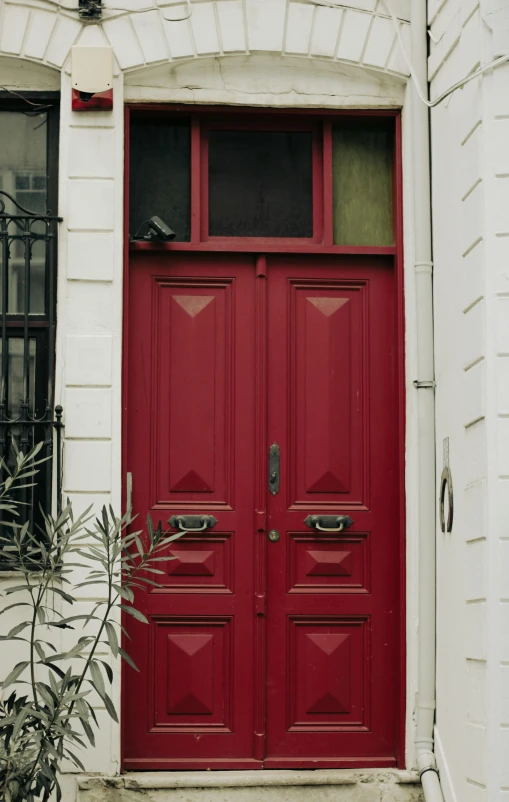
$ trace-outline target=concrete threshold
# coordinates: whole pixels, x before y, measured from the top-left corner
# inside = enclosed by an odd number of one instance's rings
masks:
[[[288,787],[295,786],[344,786],[375,783],[406,784],[419,784],[418,773],[404,770],[377,769],[356,770],[342,769],[326,770],[276,770],[254,771],[138,772],[113,777],[99,776],[83,776],[78,779],[78,787],[82,790],[89,790],[93,788],[123,788],[135,790],[158,790],[184,788],[202,789],[207,788]]]

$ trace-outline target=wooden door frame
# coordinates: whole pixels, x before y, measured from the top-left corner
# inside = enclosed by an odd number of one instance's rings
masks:
[[[397,319],[397,407],[399,444],[398,455],[399,522],[399,653],[396,658],[399,669],[399,706],[395,736],[395,751],[398,768],[405,769],[405,746],[407,693],[406,624],[406,505],[405,464],[406,427],[404,279],[402,129],[401,109],[357,110],[288,109],[145,103],[125,104],[124,123],[124,248],[122,350],[122,399],[121,492],[124,505],[126,489],[128,419],[129,264],[130,250],[208,252],[250,252],[259,259],[270,253],[309,255],[318,254],[393,256],[394,265]],[[191,170],[191,242],[154,243],[129,241],[129,182],[130,124],[132,116],[140,113],[147,117],[183,114],[191,118],[191,164],[200,165],[202,144],[200,119],[258,118],[257,130],[264,129],[263,119],[273,122],[285,120],[290,131],[296,119],[310,119],[309,131],[323,122],[323,191],[320,201],[323,205],[323,243],[302,243],[297,240],[250,238],[234,238],[217,241],[203,239],[200,193],[200,169]],[[394,118],[393,201],[393,223],[394,237],[392,246],[349,246],[332,244],[332,177],[327,178],[332,172],[332,121],[337,118],[356,120],[363,118]],[[122,691],[126,666],[122,660],[121,677],[121,719],[120,724],[121,762],[123,766],[125,706],[127,702]],[[313,182],[316,187],[316,160],[313,156]],[[265,471],[265,466],[257,465],[256,471]],[[128,647],[122,634],[123,649]],[[313,202],[317,200],[314,189]]]

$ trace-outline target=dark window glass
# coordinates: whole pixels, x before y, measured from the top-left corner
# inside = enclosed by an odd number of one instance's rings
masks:
[[[47,194],[46,190],[48,134],[47,114],[27,114],[16,111],[2,111],[0,113],[0,188],[15,198],[17,202],[32,212],[43,214],[47,211]],[[7,202],[7,210],[12,212],[12,206]]]
[[[312,203],[312,134],[303,132],[276,132],[210,131],[209,136],[209,235],[227,237],[270,237],[311,238],[313,234]]]
[[[28,115],[21,112],[1,110],[0,115],[0,133],[2,144],[0,151],[0,188],[14,198],[18,204],[29,211],[38,214],[43,214],[47,211],[48,135],[47,113]],[[25,296],[25,242],[21,239],[15,239],[10,242],[10,253],[8,273],[8,314],[24,314]],[[30,314],[45,314],[45,243],[41,241],[30,241]],[[31,231],[44,234],[45,228],[43,223],[33,222]],[[10,201],[3,196],[7,211],[15,211]],[[2,255],[0,251],[0,272],[3,268]],[[1,307],[1,285],[0,287],[0,309]]]
[[[342,245],[362,245],[383,246],[392,245],[393,239],[392,212],[392,169],[394,134],[392,126],[364,123],[345,125],[339,123],[333,126],[332,144],[333,158],[333,215],[334,243]]]
[[[133,237],[145,220],[157,215],[176,233],[176,241],[190,241],[190,126],[188,121],[172,121],[164,120],[150,121],[133,119],[131,123],[130,154],[130,233]],[[142,230],[139,234],[147,233]]]
[[[10,336],[8,340],[8,376],[7,399],[7,414],[12,419],[21,416],[21,405],[25,397],[24,376],[24,340],[20,337]],[[35,405],[36,341],[33,337],[28,339],[28,386],[29,414],[34,416],[36,412]],[[2,356],[2,344],[0,339],[0,361]]]
[[[15,186],[16,190],[28,190],[30,187],[30,177],[25,175],[15,175]]]
[[[5,323],[0,340],[0,456],[7,465],[11,465],[17,448],[26,451],[40,441],[45,442],[40,456],[50,457],[53,451],[51,430],[53,423],[53,352],[55,317],[56,256],[57,222],[48,217],[44,220],[35,220],[34,215],[56,214],[57,210],[58,106],[44,99],[40,102],[44,112],[34,111],[21,101],[12,100],[9,96],[0,108],[0,190],[9,194],[0,196],[0,319],[5,311]],[[40,507],[50,512],[52,488],[52,460],[48,459],[39,469],[36,486],[18,490],[18,498],[23,502],[19,522],[29,521],[34,535],[42,522]],[[5,299],[2,292],[5,285],[7,290]]]

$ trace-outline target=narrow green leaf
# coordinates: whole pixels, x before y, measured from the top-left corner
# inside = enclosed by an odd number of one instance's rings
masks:
[[[118,724],[118,719],[116,711],[112,701],[110,697],[106,693],[103,698],[106,708],[109,714],[114,721]]]
[[[84,731],[91,745],[95,747],[95,736],[92,728],[88,721],[82,718],[81,723]]]
[[[119,653],[119,647],[117,634],[115,627],[108,620],[105,624],[109,645],[114,657],[117,657]]]
[[[14,667],[5,680],[1,684],[4,688],[15,682],[22,673],[28,666],[30,662],[26,661],[19,663]]]
[[[99,664],[95,661],[90,662],[90,670],[92,681],[94,687],[101,697],[104,697],[106,691],[102,674]]]
[[[106,662],[102,660],[97,661],[102,664],[102,665],[107,675],[110,685],[113,681],[113,672],[110,665]]]
[[[120,608],[130,615],[134,617],[135,619],[144,623],[148,623],[148,620],[145,615],[135,608],[124,604],[119,604]]]
[[[119,652],[121,656],[132,668],[138,672],[140,671],[132,659],[127,652],[120,648]]]

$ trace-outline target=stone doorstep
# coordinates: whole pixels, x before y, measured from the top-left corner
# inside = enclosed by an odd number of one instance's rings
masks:
[[[318,786],[355,786],[365,784],[409,785],[420,786],[419,776],[416,772],[401,770],[352,770],[344,769],[330,770],[319,770],[218,771],[174,772],[146,772],[128,773],[118,776],[90,775],[77,777],[77,782],[79,790],[89,790],[103,788],[122,788],[141,791],[185,788],[196,789],[265,787]]]

